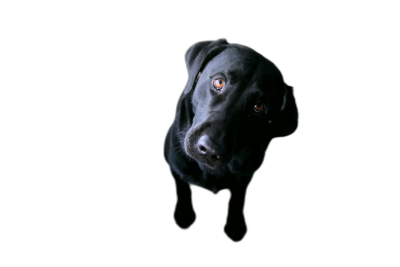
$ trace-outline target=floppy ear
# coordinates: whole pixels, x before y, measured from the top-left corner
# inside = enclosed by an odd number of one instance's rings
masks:
[[[298,123],[298,113],[296,103],[293,94],[293,88],[284,84],[284,90],[283,99],[280,112],[277,117],[272,123],[273,127],[273,137],[282,137],[287,136],[291,134],[296,130]]]
[[[215,41],[211,41],[199,42],[190,47],[185,56],[189,77],[187,84],[185,88],[184,93],[185,94],[189,93],[195,86],[197,80],[205,66],[211,59],[220,53],[225,50],[228,44],[225,39],[220,39]]]

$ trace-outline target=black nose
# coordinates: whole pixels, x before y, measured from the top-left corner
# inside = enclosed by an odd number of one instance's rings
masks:
[[[218,145],[214,143],[205,135],[204,135],[199,138],[199,139],[197,144],[198,152],[203,155],[207,157],[209,160],[213,161],[220,160],[223,154],[224,150],[223,146]]]

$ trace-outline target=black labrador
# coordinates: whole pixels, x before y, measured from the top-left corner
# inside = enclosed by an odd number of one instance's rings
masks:
[[[164,154],[176,183],[178,197],[174,215],[176,223],[182,228],[187,228],[195,221],[195,213],[192,205],[190,183],[216,192],[223,189],[229,189],[231,194],[225,232],[232,240],[237,241],[242,239],[247,230],[243,212],[246,189],[254,173],[262,163],[266,149],[272,138],[290,135],[297,129],[298,114],[292,88],[284,83],[281,73],[274,64],[250,48],[240,45],[227,43],[225,39],[214,41],[199,42],[190,47],[185,56],[189,76],[188,81],[178,103],[175,120],[168,132],[165,143]]]

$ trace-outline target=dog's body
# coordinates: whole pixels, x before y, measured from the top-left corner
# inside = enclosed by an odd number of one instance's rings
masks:
[[[198,42],[186,52],[186,62],[189,74],[189,80],[179,101],[175,120],[166,137],[164,153],[176,183],[178,199],[174,215],[177,224],[184,229],[188,227],[195,221],[195,214],[192,206],[190,184],[194,184],[216,192],[223,189],[230,189],[231,195],[225,232],[234,241],[240,241],[246,233],[246,227],[243,210],[246,189],[254,173],[260,166],[263,160],[265,151],[272,138],[286,136],[294,132],[297,127],[297,109],[291,88],[284,83],[282,75],[275,65],[251,49],[237,44],[229,44],[223,39],[212,42]]]

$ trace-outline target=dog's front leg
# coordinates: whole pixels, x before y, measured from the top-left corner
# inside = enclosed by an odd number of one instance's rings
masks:
[[[231,197],[229,202],[229,206],[227,220],[224,230],[227,235],[234,241],[239,241],[243,238],[246,233],[247,229],[243,212],[246,191],[248,183],[245,185],[237,186],[230,189]]]
[[[172,172],[176,183],[177,195],[177,202],[175,210],[174,215],[175,220],[178,225],[179,226],[184,229],[188,228],[195,220],[196,216],[192,205],[191,190],[189,184],[181,180],[180,176]]]

